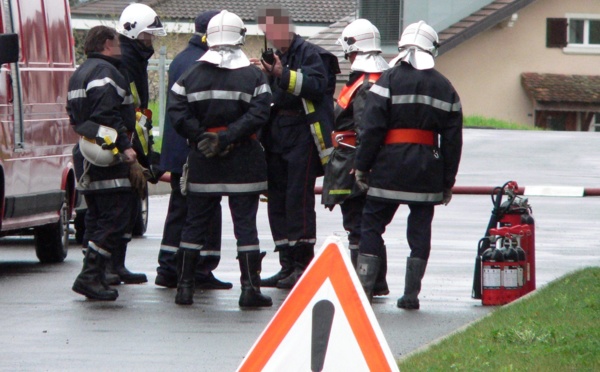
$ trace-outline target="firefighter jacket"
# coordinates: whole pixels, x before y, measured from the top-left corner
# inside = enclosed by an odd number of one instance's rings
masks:
[[[148,74],[147,70],[148,66],[148,61],[154,53],[154,48],[146,46],[137,40],[130,39],[123,35],[119,35],[119,39],[121,44],[122,55],[121,60],[121,71],[128,81],[130,85],[130,89],[134,97],[135,102],[135,107],[148,108],[149,96]]]
[[[73,74],[69,81],[69,90],[67,100],[67,112],[74,130],[79,134],[88,138],[96,138],[97,125],[102,125],[113,128],[118,132],[116,145],[121,153],[131,146],[127,132],[133,130],[135,115],[132,103],[133,99],[124,78],[117,68],[119,61],[101,54],[91,53],[86,60]],[[88,172],[90,179],[89,186],[82,192],[104,192],[117,189],[131,187],[128,177],[129,173],[129,165],[122,163],[107,167],[100,167],[90,164]],[[83,158],[75,145],[74,154],[75,166],[79,180],[84,168]]]
[[[161,169],[171,172],[181,174],[183,165],[186,161],[189,150],[186,139],[175,132],[170,120],[169,115],[165,115],[163,137],[161,154],[160,158]],[[169,65],[168,87],[170,89],[183,73],[201,57],[207,51],[207,45],[201,41],[201,35],[195,35],[190,39],[186,48],[177,55]],[[167,107],[169,102],[167,97]]]
[[[261,138],[267,150],[276,153],[284,153],[296,145],[310,141],[314,142],[318,150],[322,164],[326,164],[332,149],[330,134],[333,128],[333,98],[336,80],[335,75],[340,72],[337,59],[334,55],[320,47],[305,41],[302,37],[295,35],[286,53],[277,52],[283,66],[283,75],[279,78],[271,77],[269,82],[273,93],[273,105],[270,124]],[[273,127],[273,123],[278,116],[285,116],[283,122],[277,123],[278,127]]]
[[[351,171],[354,166],[354,161],[357,147],[360,141],[360,134],[361,130],[359,126],[365,105],[368,91],[381,75],[380,73],[366,73],[358,71],[350,73],[350,78],[340,93],[335,108],[334,130],[332,134],[334,149],[326,166],[323,183],[322,204],[328,205],[339,204],[348,198],[362,193],[355,187],[354,176]]]
[[[174,85],[169,93],[168,115],[175,130],[190,141],[191,150],[187,161],[189,172],[187,178],[188,192],[214,195],[253,194],[265,192],[267,188],[267,174],[264,150],[256,138],[256,133],[267,123],[272,96],[265,76],[260,69],[252,65],[236,69],[223,69],[202,60],[186,71]],[[223,154],[229,148],[228,154],[207,158],[197,149],[197,145],[206,131],[218,133],[219,149]]]
[[[458,94],[448,80],[434,69],[418,70],[405,62],[401,62],[389,70],[385,71],[367,95],[367,103],[362,118],[361,144],[356,154],[355,169],[369,173],[367,197],[396,202],[411,204],[438,204],[442,201],[444,189],[450,189],[454,184],[460,161],[462,145],[462,109]]]

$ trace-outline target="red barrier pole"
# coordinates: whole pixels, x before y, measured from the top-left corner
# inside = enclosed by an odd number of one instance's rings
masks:
[[[458,195],[491,195],[496,187],[486,186],[455,186],[452,190],[453,194]],[[584,192],[583,196],[600,196],[600,188],[584,188]],[[526,188],[527,187],[519,186],[517,194],[522,196]],[[322,186],[315,186],[315,194],[322,194]]]

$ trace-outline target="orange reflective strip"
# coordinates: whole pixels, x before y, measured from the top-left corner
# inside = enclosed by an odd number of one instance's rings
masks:
[[[362,85],[367,75],[365,74],[362,79],[358,79],[350,86],[345,85],[342,90],[337,100],[338,105],[344,109],[348,107],[352,97],[357,89]],[[378,80],[381,75],[380,72],[376,74],[369,74],[368,82],[374,83]]]
[[[393,129],[388,131],[385,140],[385,144],[411,143],[418,144],[422,144],[432,146],[436,143],[435,139],[436,135],[435,132],[426,130],[414,129]]]

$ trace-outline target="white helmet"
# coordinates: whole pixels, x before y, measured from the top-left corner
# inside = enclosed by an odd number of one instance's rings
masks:
[[[423,21],[419,21],[419,22],[408,25],[403,32],[398,44],[398,48],[399,50],[413,46],[431,54],[433,57],[437,56],[437,49],[439,46],[439,39],[436,31],[430,26]]]
[[[223,45],[243,45],[245,41],[246,29],[244,23],[240,17],[233,13],[223,10],[209,21],[207,28],[206,35],[207,45],[211,47]]]
[[[357,19],[345,27],[340,38],[335,43],[342,46],[346,59],[348,54],[354,52],[381,52],[381,40],[379,30],[369,21],[365,19]]]
[[[116,26],[117,32],[131,39],[137,39],[140,33],[144,32],[152,34],[156,36],[166,36],[166,32],[159,18],[154,10],[145,4],[135,3],[126,7],[121,14],[117,28]]]
[[[116,156],[118,153],[118,149],[116,149],[115,144],[117,137],[117,132],[115,129],[101,125],[99,125],[98,131],[95,139],[84,137],[82,136],[79,141],[79,147],[84,158],[94,165],[102,167],[107,167],[113,164],[117,160]]]

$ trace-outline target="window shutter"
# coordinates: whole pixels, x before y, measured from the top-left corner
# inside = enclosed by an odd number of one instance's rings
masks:
[[[562,48],[567,46],[567,30],[568,22],[566,18],[547,18],[547,37],[546,46],[549,48]]]
[[[381,40],[383,45],[397,45],[397,43],[401,34],[401,26],[400,22],[401,18],[401,11],[403,0],[388,0],[384,1],[362,0],[360,3],[359,17],[368,19],[371,22],[377,27],[380,32]]]

